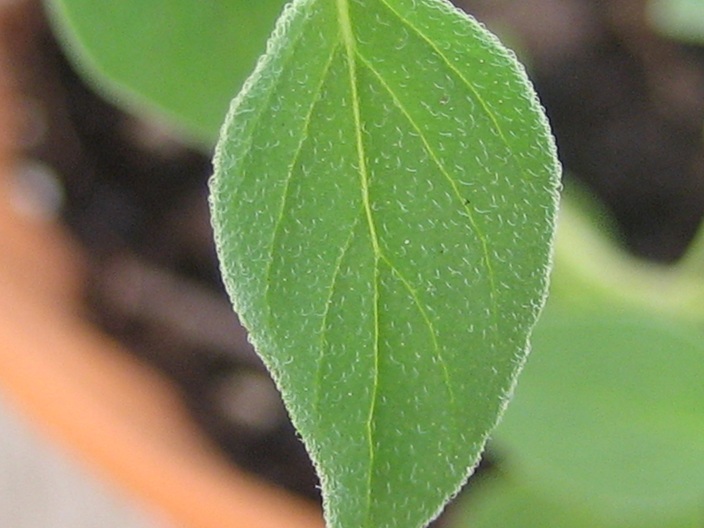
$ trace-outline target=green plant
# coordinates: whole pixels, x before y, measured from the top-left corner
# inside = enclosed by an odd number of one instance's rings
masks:
[[[234,304],[280,388],[291,415],[320,473],[328,524],[335,527],[409,527],[426,525],[465,481],[506,404],[528,349],[528,338],[545,299],[560,173],[545,119],[521,67],[490,33],[444,0],[295,0],[282,13],[266,52],[232,106],[217,145],[212,193],[213,218],[224,278]],[[172,6],[176,21],[164,35],[145,23],[137,33],[148,49],[125,55],[134,42],[105,43],[103,33],[134,33],[119,26],[111,32],[104,24],[124,23],[164,8],[159,2],[115,3],[108,17],[88,2],[58,0],[52,4],[64,34],[76,36],[86,65],[109,75],[113,86],[133,85],[132,100],[151,99],[205,138],[210,135],[209,94],[197,95],[198,85],[183,87],[199,57],[231,57],[236,36],[210,28],[198,54],[183,43],[175,57],[159,51],[192,31],[191,21],[238,15],[238,2],[202,5],[183,1]],[[213,87],[220,94],[225,82]]]
[[[442,312],[442,336],[465,333],[467,323],[479,328],[483,304],[466,305],[459,282],[450,281],[448,290],[459,288],[452,304],[438,306],[406,277],[432,283],[426,270],[449,270],[445,255],[473,238],[447,229],[417,235],[425,219],[454,218],[464,207],[450,197],[447,208],[433,207],[434,189],[443,177],[441,167],[476,163],[476,147],[488,147],[473,168],[486,179],[506,166],[500,138],[478,142],[492,128],[475,123],[483,115],[457,104],[457,95],[468,87],[443,84],[452,65],[433,60],[433,52],[395,50],[404,17],[429,26],[437,54],[448,49],[487,66],[467,73],[502,111],[507,138],[515,142],[514,131],[537,126],[543,141],[512,144],[516,152],[529,152],[553,186],[554,165],[542,122],[516,67],[495,42],[462,17],[452,19],[464,36],[438,30],[454,12],[416,9],[444,3],[388,1],[401,14],[379,33],[381,1],[352,2],[372,6],[369,15],[357,11],[343,33],[361,31],[364,61],[353,66],[345,61],[350,39],[333,44],[341,28],[335,1],[298,2],[254,77],[234,107],[220,150],[219,171],[256,175],[241,187],[239,202],[228,200],[225,178],[216,185],[220,199],[221,247],[233,252],[231,287],[280,381],[287,385],[297,421],[315,447],[329,488],[334,482],[360,482],[335,475],[369,460],[368,444],[362,439],[354,455],[354,431],[341,429],[353,425],[356,407],[334,408],[336,390],[345,382],[361,398],[370,398],[362,377],[377,368],[354,358],[338,374],[325,372],[326,385],[312,381],[316,361],[300,359],[320,351],[310,344],[324,340],[320,315],[358,317],[357,325],[335,325],[335,347],[368,347],[364,303],[374,296],[375,277],[384,278],[387,291],[395,294],[389,322],[417,320],[408,333],[392,336],[398,341],[418,338],[432,351],[435,345],[428,328]],[[477,482],[465,511],[455,517],[455,526],[692,528],[702,526],[704,407],[704,354],[701,331],[704,320],[704,230],[680,265],[667,267],[648,264],[627,255],[592,222],[597,215],[584,201],[569,196],[562,206],[551,300],[533,338],[534,352],[491,447],[500,458],[499,471]],[[94,1],[52,0],[56,20],[86,70],[98,75],[100,86],[121,86],[109,92],[134,104],[160,107],[204,142],[211,140],[235,86],[241,84],[283,0],[251,3],[231,0],[232,19],[213,2],[194,16],[192,2],[114,2],[110,18]],[[463,428],[446,431],[446,421],[438,420],[432,436],[413,433],[388,445],[405,449],[392,466],[401,474],[414,470],[409,453],[429,438],[446,450],[422,470],[435,475],[444,455],[458,456],[451,476],[425,496],[423,476],[420,488],[405,492],[402,516],[379,500],[376,526],[413,526],[425,520],[462,479],[480,446],[463,453],[451,437]],[[394,175],[387,163],[426,164],[427,173],[400,193],[355,175],[345,186],[325,177],[360,172],[359,136],[368,133],[379,155],[366,157],[367,171]],[[484,216],[507,191],[484,181],[467,197],[477,219],[488,238],[514,235],[499,228],[506,215]],[[417,368],[411,393],[441,387],[438,405],[419,415],[433,419],[446,417],[444,372],[427,355]],[[660,27],[695,27],[698,2],[652,2],[652,12]],[[512,366],[505,363],[500,382],[480,395],[461,396],[486,411],[478,436],[480,445],[496,414],[497,397],[510,386]],[[474,391],[491,376],[491,364],[477,357],[464,364],[464,358],[446,370],[453,383],[472,380]],[[360,293],[327,308],[317,282],[329,278],[331,260],[350,291]],[[352,510],[366,494],[337,488],[328,509],[362,527]],[[541,270],[532,287],[533,299],[539,303],[549,231],[541,229],[535,240],[539,258],[524,269]],[[204,29],[175,31],[208,14],[221,23],[220,38],[200,39]],[[417,134],[432,122],[466,129],[472,121],[482,132],[469,135]],[[132,18],[144,21],[136,61],[132,39],[115,40]],[[396,211],[379,225],[410,217],[411,222],[395,222],[395,246],[382,228],[374,245],[371,226],[396,206]],[[481,258],[471,268],[484,301],[493,289]],[[300,148],[299,164],[286,163],[280,140],[290,141],[289,152],[301,143],[303,129],[309,148]],[[202,49],[198,61],[188,54],[168,55],[173,39]],[[304,401],[310,397],[337,411],[327,418],[312,416]],[[429,118],[408,120],[401,107],[427,102]],[[404,416],[390,425],[411,428],[419,423],[411,408],[403,407]],[[396,66],[402,72],[409,62],[417,70],[412,79],[387,74]],[[251,46],[234,49],[231,44],[252,28]],[[360,241],[346,260],[339,251],[349,239]],[[352,72],[364,103],[352,106]],[[547,227],[553,202],[547,191],[543,223]],[[171,25],[152,22],[156,10],[172,19]],[[238,6],[252,23],[236,24]],[[519,258],[501,259],[506,274]],[[531,307],[523,315],[526,329],[536,312]],[[232,75],[225,81],[211,84],[209,75]],[[316,71],[318,75],[298,84],[295,77]],[[357,126],[378,119],[379,131]],[[518,94],[492,89],[496,81]],[[278,249],[272,257],[265,250],[273,241]],[[313,266],[315,258],[328,265],[327,271]],[[464,311],[481,315],[473,321],[463,318]],[[171,100],[179,89],[184,97],[178,105]],[[467,347],[438,339],[438,346]],[[303,174],[317,185],[301,185]],[[386,148],[399,155],[385,160]],[[514,217],[533,209],[513,209]],[[318,42],[312,52],[302,44]],[[242,289],[242,276],[253,290]],[[438,164],[432,156],[443,147]]]
[[[57,32],[78,67],[99,91],[121,105],[135,112],[146,111],[175,123],[190,138],[200,145],[210,149],[216,139],[230,100],[253,68],[264,47],[275,18],[283,5],[284,0],[265,0],[254,2],[243,0],[196,2],[192,0],[132,0],[101,2],[89,0],[47,0],[46,5]]]
[[[514,59],[478,25],[443,2],[352,2],[296,1],[283,13],[265,56],[232,107],[217,150],[212,191],[213,216],[225,281],[237,310],[278,383],[290,413],[319,471],[329,526],[350,527],[419,526],[428,522],[465,480],[505,404],[526,351],[526,341],[544,298],[552,232],[558,169],[543,117]]]

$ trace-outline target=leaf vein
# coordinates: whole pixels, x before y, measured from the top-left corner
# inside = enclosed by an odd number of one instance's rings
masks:
[[[251,92],[252,87],[262,82],[265,61],[260,61],[251,76],[245,83],[241,91],[232,102],[224,127],[229,128],[242,110],[241,106]],[[270,85],[264,100],[264,104],[260,103],[255,111],[256,115],[252,117],[251,130],[257,130],[265,114],[265,109],[270,107],[271,100],[281,82],[281,75],[277,75]],[[304,31],[300,31],[292,41],[289,46],[292,51],[284,61],[284,67],[295,57],[295,51],[303,39]],[[215,167],[221,167],[224,161],[222,143],[219,143],[215,150],[213,163]],[[252,146],[254,142],[255,134],[249,133],[240,148],[241,152],[249,153],[253,152]],[[244,175],[239,181],[239,185],[233,186],[232,191],[232,199],[236,201],[240,190],[245,180]],[[282,66],[281,71],[285,71]]]
[[[433,352],[443,372],[444,381],[450,398],[450,403],[453,409],[457,410],[455,396],[450,379],[449,370],[442,354],[437,338],[437,333],[430,317],[420,300],[417,290],[412,286],[410,282],[390,260],[390,259],[382,253],[381,259],[397,277],[401,283],[410,295],[414,304],[428,329],[431,339],[433,348]]]
[[[453,192],[466,214],[482,248],[483,259],[490,285],[490,296],[492,314],[496,325],[498,315],[498,294],[495,282],[496,281],[487,239],[477,222],[474,213],[467,203],[454,180],[444,165],[417,122],[413,118],[392,87],[387,83],[383,77],[364,56],[357,52],[358,58],[363,65],[373,73],[390,96],[394,104],[401,112],[418,135],[431,158],[451,187]]]
[[[281,234],[281,228],[290,194],[291,182],[293,178],[295,167],[299,159],[304,146],[309,137],[309,129],[312,119],[313,113],[322,93],[322,87],[326,80],[338,49],[338,44],[334,44],[331,48],[331,52],[324,68],[316,91],[304,120],[301,130],[301,137],[287,170],[281,201],[274,226],[268,253],[267,268],[264,274],[265,280],[264,286],[265,290],[264,294],[267,301],[267,306],[273,306],[269,299],[271,280],[271,276],[273,269],[274,256],[277,245],[277,241]]]
[[[349,0],[337,0],[338,18],[340,26],[341,38],[346,50],[356,141],[362,198],[367,219],[371,242],[375,257],[374,270],[374,298],[373,377],[370,408],[368,412],[367,429],[369,460],[367,484],[366,524],[371,525],[372,483],[376,453],[374,443],[375,428],[374,424],[379,388],[379,267],[380,247],[372,212],[371,202],[369,194],[369,176],[365,153],[364,140],[362,133],[362,123],[356,64],[356,41],[353,30],[350,12]]]
[[[325,354],[328,325],[328,319],[338,278],[342,267],[342,263],[354,240],[354,233],[360,221],[364,216],[363,208],[360,206],[359,214],[350,228],[350,233],[335,263],[322,318],[320,332],[320,345],[319,355],[316,364],[315,385],[314,394],[313,411],[318,414],[320,401],[320,392],[322,384],[322,366]]]
[[[452,72],[466,85],[476,98],[485,113],[492,123],[495,129],[510,152],[512,152],[508,141],[496,116],[479,92],[474,84],[467,79],[462,72],[457,69],[437,45],[405,17],[390,5],[387,0],[379,0],[379,3],[384,6],[396,16],[402,23],[408,27],[422,39],[426,44],[432,48]]]

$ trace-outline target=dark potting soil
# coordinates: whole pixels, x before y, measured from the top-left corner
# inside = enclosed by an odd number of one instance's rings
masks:
[[[21,63],[28,101],[36,113],[35,129],[28,131],[27,156],[51,168],[64,189],[63,219],[88,250],[91,277],[86,290],[86,316],[128,345],[135,354],[159,368],[176,382],[195,418],[233,462],[297,493],[317,498],[316,479],[303,448],[288,421],[275,389],[235,319],[221,285],[212,244],[206,199],[206,183],[212,169],[207,155],[186,148],[160,127],[121,113],[85,86],[65,60],[36,7],[28,10],[26,20],[16,29],[25,42]],[[519,2],[465,1],[463,5],[482,19],[504,28],[519,43],[553,126],[568,179],[577,178],[599,197],[618,222],[626,245],[638,255],[669,262],[681,254],[700,223],[704,209],[704,51],[656,37],[642,17],[642,0],[523,0]]]

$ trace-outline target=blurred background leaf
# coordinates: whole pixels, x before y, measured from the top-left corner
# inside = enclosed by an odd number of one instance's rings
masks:
[[[704,495],[704,343],[700,328],[636,310],[603,304],[586,311],[559,310],[554,304],[546,313],[534,336],[534,351],[518,389],[516,397],[495,437],[497,448],[506,452],[506,463],[536,488],[548,490],[553,497],[580,497],[592,510],[632,519],[663,516],[663,521],[685,511],[699,513]]]
[[[676,515],[666,521],[660,518],[641,518],[636,522],[632,519],[627,519],[605,516],[601,513],[590,509],[590,505],[581,501],[579,497],[572,497],[572,500],[556,500],[551,496],[533,488],[529,483],[516,483],[505,474],[484,479],[467,502],[462,510],[455,515],[454,526],[479,528],[622,528],[699,528],[701,523],[685,515]]]
[[[238,91],[264,49],[266,41],[285,0],[260,0],[253,2],[246,0],[113,0],[98,2],[91,0],[47,0],[52,20],[71,58],[101,92],[137,113],[145,109],[161,111],[183,129],[187,135],[208,147],[213,145],[230,101]]]
[[[649,7],[649,16],[655,28],[663,34],[676,39],[696,44],[704,44],[704,1],[700,0],[650,0]]]

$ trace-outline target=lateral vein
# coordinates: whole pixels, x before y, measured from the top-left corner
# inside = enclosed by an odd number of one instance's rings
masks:
[[[480,243],[483,255],[483,259],[490,285],[491,308],[495,323],[498,318],[498,293],[496,285],[495,273],[493,267],[487,237],[481,229],[471,208],[466,204],[454,179],[431,144],[420,126],[414,119],[397,94],[371,62],[358,52],[357,57],[362,64],[374,75],[389,95],[395,105],[418,135],[430,157],[448,183],[466,215],[468,220]]]

